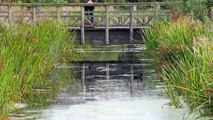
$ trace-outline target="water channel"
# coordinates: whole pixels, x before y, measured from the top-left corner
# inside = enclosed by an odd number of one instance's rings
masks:
[[[37,90],[36,96],[32,94],[33,98],[27,102],[19,103],[16,104],[17,108],[16,112],[10,114],[12,120],[88,120],[182,120],[188,113],[188,108],[177,109],[169,105],[170,100],[164,91],[162,87],[164,84],[158,73],[150,67],[149,60],[143,59],[136,61],[122,61],[97,61],[77,62],[68,64],[61,64],[57,65],[55,74],[63,70],[67,71],[60,77],[54,77],[61,80],[56,80],[54,87],[46,90]],[[190,116],[187,120],[194,120]],[[133,51],[130,48],[129,51]]]

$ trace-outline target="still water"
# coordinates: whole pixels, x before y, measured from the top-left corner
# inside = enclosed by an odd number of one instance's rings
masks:
[[[86,63],[78,63],[70,65],[58,65],[56,69],[67,69],[74,72],[69,74],[75,74],[75,80],[69,79],[73,82],[68,82],[59,88],[59,92],[53,94],[50,98],[48,96],[45,100],[45,106],[41,107],[34,107],[39,105],[41,101],[31,105],[25,103],[21,103],[17,104],[18,108],[17,112],[11,114],[12,120],[83,120],[181,120],[187,116],[188,111],[187,107],[182,109],[177,109],[169,105],[170,100],[169,99],[162,89],[163,83],[158,74],[154,70],[150,69],[148,63],[122,63],[110,62],[112,63],[98,62],[95,63],[91,62]],[[186,120],[194,120],[191,116]],[[40,91],[44,93],[44,91]]]

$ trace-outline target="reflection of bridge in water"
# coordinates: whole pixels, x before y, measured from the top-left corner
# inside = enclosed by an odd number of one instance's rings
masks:
[[[105,36],[104,40],[105,44],[110,44],[110,30],[128,30],[129,32],[128,34],[130,42],[134,39],[134,30],[142,28],[148,28],[152,25],[153,21],[157,19],[161,19],[167,17],[171,7],[173,3],[156,3],[151,2],[147,3],[123,3],[115,4],[109,3],[87,4],[5,4],[7,3],[0,4],[0,20],[5,23],[12,26],[15,22],[19,21],[30,24],[34,24],[39,21],[46,19],[52,19],[57,21],[59,25],[67,27],[71,29],[75,29],[80,31],[81,36],[80,38],[81,44],[85,44],[85,31],[90,30],[96,31],[103,30],[105,31],[104,37]],[[85,26],[85,22],[90,22],[87,15],[85,17],[85,6],[95,6],[94,15],[94,19],[95,23],[91,26]]]
[[[65,90],[63,94],[57,97],[57,100],[62,101],[64,102],[62,103],[70,103],[74,104],[76,102],[91,101],[105,99],[110,99],[122,97],[137,97],[141,96],[144,91],[144,90],[149,89],[150,86],[145,84],[148,81],[153,80],[158,80],[157,83],[161,83],[160,82],[159,78],[155,71],[149,68],[149,64],[147,63],[132,63],[110,62],[80,62],[70,66],[74,71],[77,82],[77,83],[73,89],[72,86],[71,86]],[[71,98],[66,96],[72,96],[72,99],[66,99],[69,98]],[[150,80],[150,75],[152,75],[152,77]]]

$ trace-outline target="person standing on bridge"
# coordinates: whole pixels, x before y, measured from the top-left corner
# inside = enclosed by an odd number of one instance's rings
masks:
[[[86,19],[87,17],[86,24],[88,24],[93,25],[94,23],[94,17],[93,13],[94,9],[94,6],[85,6],[85,13]],[[95,0],[84,0],[84,2],[88,3],[86,4],[91,4],[95,2]]]

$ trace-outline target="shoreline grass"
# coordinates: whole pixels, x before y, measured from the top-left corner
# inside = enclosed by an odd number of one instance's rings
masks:
[[[182,96],[185,102],[188,106],[192,112],[200,112],[200,117],[209,116],[213,117],[213,65],[213,46],[212,31],[208,30],[208,22],[204,23],[199,21],[195,21],[184,16],[181,16],[175,20],[171,22],[166,22],[156,23],[150,30],[143,31],[146,35],[146,43],[148,53],[152,53],[150,56],[155,59],[155,63],[156,69],[160,72],[163,79],[166,85],[165,90],[168,94],[171,99],[171,103],[176,107],[179,108],[183,107],[180,101],[180,96]]]
[[[69,32],[68,30],[57,25],[54,21],[46,21],[37,22],[36,26],[24,24],[19,24],[16,26],[7,28],[2,25],[0,33],[1,34],[0,41],[0,87],[0,116],[3,116],[7,114],[12,110],[15,103],[20,101],[24,99],[33,89],[41,88],[45,88],[47,86],[48,82],[47,82],[54,67],[54,64],[61,61],[65,61],[65,59],[71,58],[72,51],[73,45],[72,43],[75,36],[74,34]]]

